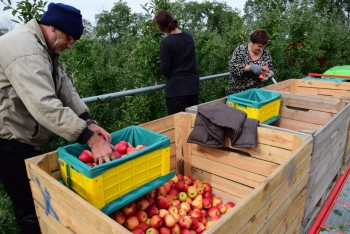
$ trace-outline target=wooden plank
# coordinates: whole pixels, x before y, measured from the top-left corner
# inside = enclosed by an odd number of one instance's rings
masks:
[[[283,104],[280,109],[281,118],[295,120],[299,121],[313,124],[318,125],[324,125],[336,114],[327,112],[322,111],[298,108],[293,108],[289,106],[284,106]]]
[[[45,210],[45,212],[39,212],[37,213],[45,216],[39,217],[39,222],[44,222],[49,219],[50,221],[57,222],[56,224],[52,224],[51,228],[57,228],[62,227],[65,229],[59,230],[55,233],[91,233],[91,230],[97,230],[102,233],[129,233],[127,230],[101,212],[76,194],[68,189],[59,182],[51,177],[52,176],[40,168],[29,159],[26,161],[28,177],[29,177],[35,204],[37,208]],[[43,157],[50,157],[50,160],[57,160],[57,152],[54,153],[43,155]]]
[[[278,84],[274,84],[267,86],[263,87],[263,89],[274,91],[285,92],[292,92],[292,88],[295,81],[296,80],[289,79],[281,82],[276,83]]]
[[[208,233],[215,233],[219,234],[226,233],[232,233],[232,230],[239,230],[243,228],[247,223],[261,208],[265,203],[265,202],[269,202],[275,191],[278,191],[281,185],[287,181],[287,184],[292,185],[295,177],[298,171],[297,168],[302,164],[296,164],[296,161],[300,161],[301,157],[306,163],[307,158],[311,156],[312,146],[312,140],[310,137],[291,157],[274,172],[267,178],[267,180],[255,189],[243,200],[233,208],[216,223],[212,226]]]
[[[262,160],[246,156],[243,156],[239,154],[224,150],[192,144],[192,152],[193,154],[219,163],[251,172],[261,175],[269,176],[279,165],[274,163],[267,162]]]
[[[163,118],[152,121],[145,123],[139,125],[139,126],[156,132],[161,133],[171,129],[174,129],[174,115],[170,115]]]
[[[282,164],[284,161],[290,157],[291,151],[289,150],[271,146],[270,145],[258,144],[257,148],[253,149],[245,149],[245,152],[249,153],[252,157],[260,159],[278,164]]]
[[[295,133],[293,133],[286,131],[281,131],[281,130],[262,127],[258,127],[257,131],[258,133],[258,143],[277,147],[284,149],[291,150],[293,146],[293,142]]]
[[[283,118],[282,116],[277,122],[273,123],[272,124],[272,125],[280,128],[292,130],[297,131],[302,131],[309,130],[316,131],[323,127],[321,126],[323,125],[318,125],[305,122],[291,119]]]
[[[262,176],[262,175],[243,170],[239,168],[233,167],[229,165],[220,163],[215,160],[210,160],[206,158],[199,157],[195,155],[192,155],[192,169],[197,168],[201,170],[206,171],[214,175],[215,175],[235,181],[243,185],[251,187],[255,187],[257,186],[266,179],[266,176]],[[220,170],[217,169],[220,168]]]
[[[292,108],[297,108],[301,110],[312,110],[333,113],[338,113],[344,105],[344,104],[341,99],[337,98],[327,98],[323,97],[306,95],[296,94],[283,93],[282,96],[281,106],[286,106]]]
[[[350,83],[344,82],[328,82],[313,80],[304,80],[300,79],[298,80],[297,81],[297,86],[300,87],[310,87],[320,89],[340,90],[349,91],[348,97],[349,95],[350,97]]]
[[[196,114],[198,110],[198,107],[205,106],[210,106],[215,105],[219,103],[226,103],[226,99],[228,98],[225,97],[223,98],[222,98],[211,101],[197,105],[190,107],[186,108],[185,111],[189,113]]]
[[[192,173],[195,178],[204,182],[207,182],[211,184],[213,188],[222,191],[231,196],[237,198],[235,197],[242,199],[246,197],[247,195],[253,191],[253,188],[244,185],[236,182],[236,181],[229,179],[223,178],[221,177],[196,168],[192,168]]]

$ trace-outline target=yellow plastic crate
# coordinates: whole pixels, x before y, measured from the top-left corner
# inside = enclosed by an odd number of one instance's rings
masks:
[[[94,206],[106,213],[110,213],[138,197],[148,192],[164,183],[174,175],[170,175],[170,141],[168,137],[137,126],[132,126],[111,134],[112,136],[112,144],[115,144],[121,140],[126,140],[135,146],[141,144],[146,145],[146,148],[129,155],[107,163],[91,167],[82,162],[77,158],[82,150],[87,149],[86,145],[75,144],[59,148],[58,150],[60,165],[62,179],[65,185],[74,191]]]
[[[280,116],[281,93],[279,93],[266,90],[256,89],[251,89],[242,92],[230,95],[227,98],[226,105],[230,106],[243,111],[247,113],[247,117],[250,118],[257,119],[261,123],[265,124],[269,124],[277,120]]]

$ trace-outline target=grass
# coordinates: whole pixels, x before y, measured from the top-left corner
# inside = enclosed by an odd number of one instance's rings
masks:
[[[16,228],[16,223],[13,210],[11,201],[6,192],[2,184],[0,182],[0,234],[15,234],[17,233]]]

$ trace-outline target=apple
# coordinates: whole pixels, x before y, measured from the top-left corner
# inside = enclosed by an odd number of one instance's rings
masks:
[[[159,229],[161,226],[162,228],[163,223],[163,219],[158,215],[155,215],[150,218],[150,222],[149,225],[154,228]]]
[[[179,180],[176,174],[171,180],[175,183],[177,183]]]
[[[216,222],[220,219],[220,215],[212,215],[214,216],[210,216],[210,221]]]
[[[149,206],[153,206],[155,203],[155,199],[153,198],[148,197],[148,199],[146,195],[146,197],[147,200],[149,204],[148,208]]]
[[[137,217],[135,216],[132,216],[128,217],[125,223],[125,227],[130,230],[132,230],[137,227],[138,227],[139,223],[139,221]]]
[[[180,217],[184,216],[188,215],[187,214],[186,210],[180,208],[179,210],[178,208],[178,213],[180,216]]]
[[[176,207],[172,205],[168,207],[168,210],[170,214],[177,213],[178,213],[178,208],[176,208]]]
[[[185,183],[189,186],[190,186],[194,183],[194,179],[191,177],[186,175],[184,176],[183,176]]]
[[[165,226],[171,228],[175,226],[176,222],[176,221],[175,217],[171,214],[166,214],[163,219],[164,219]]]
[[[180,209],[181,201],[179,200],[173,200],[171,206],[173,206],[178,209]]]
[[[179,200],[182,202],[185,202],[187,200],[187,196],[188,196],[186,192],[180,192],[178,198],[179,196]]]
[[[178,224],[174,224],[176,225],[171,229],[172,234],[180,234],[181,233],[181,229],[179,225]]]
[[[199,199],[193,199],[193,201],[191,203],[192,207],[194,207],[200,210],[201,208],[202,210],[203,206],[202,200],[204,199],[200,198],[197,198]],[[199,196],[198,194],[197,196]]]
[[[229,202],[225,203],[225,205],[227,209],[227,211],[234,207],[236,205],[232,202]]]
[[[171,184],[169,182],[165,182],[163,185],[166,189],[166,193],[168,193],[169,192],[171,188]]]
[[[217,206],[221,214],[222,214],[226,213],[227,209],[226,205],[223,203],[219,203]]]
[[[211,193],[212,192],[212,188],[210,184],[208,183],[203,183],[203,186],[202,186],[205,192],[210,192]]]
[[[204,199],[205,198],[208,197],[212,198],[213,196],[211,192],[207,191],[203,194]]]
[[[203,209],[201,211],[202,213],[204,218],[207,218],[208,214],[207,210]]]
[[[137,205],[135,201],[133,202],[132,202],[123,207],[122,210],[125,216],[128,217],[135,215],[137,211]]]
[[[134,234],[144,234],[145,232],[140,228],[142,227],[137,227],[133,229],[130,231]]]
[[[159,230],[159,234],[171,234],[171,229],[170,229],[167,227],[161,227]]]
[[[165,197],[167,194],[167,190],[165,186],[163,185],[162,185],[156,188],[156,196],[159,197]]]
[[[148,217],[146,212],[143,210],[138,210],[136,214],[134,215],[138,218],[139,222],[139,223],[143,223],[146,222]]]
[[[123,144],[120,142],[116,144],[115,147],[115,151],[119,152],[122,156],[123,155],[127,153],[127,147]]]
[[[210,209],[212,206],[212,198],[210,197],[204,197],[202,201],[203,207],[206,209]]]
[[[159,209],[159,211],[158,215],[162,218],[167,214],[169,214],[169,211],[165,209]]]
[[[192,185],[188,187],[187,193],[188,197],[193,198],[197,196],[198,192],[198,188],[196,186],[192,186]]]
[[[178,173],[175,175],[177,176],[179,181],[183,181],[184,179],[182,174]]]
[[[135,147],[138,151],[143,149],[146,148],[147,148],[147,146],[140,144]]]
[[[154,190],[156,189],[152,190],[146,194],[146,197],[149,198],[155,198],[156,196],[156,190]]]
[[[163,197],[157,197],[155,201],[155,203],[159,210],[160,209],[167,209],[168,207],[168,202],[167,198]]]
[[[199,194],[203,195],[205,192],[204,188],[202,187],[204,186],[198,188],[198,194]],[[195,185],[195,187],[196,187],[196,186]]]
[[[203,218],[203,214],[202,213],[199,209],[195,208],[194,208],[191,213],[191,217],[193,217],[199,220],[201,220]]]
[[[110,216],[110,217],[121,225],[123,225],[125,223],[126,219],[126,218],[123,212],[119,211],[117,211],[113,212]]]
[[[168,195],[172,196],[173,200],[177,200],[179,197],[179,191],[175,188],[173,187],[169,190]]]
[[[151,227],[147,229],[146,234],[159,234],[159,231],[155,228]]]
[[[192,217],[190,217],[192,222],[190,228],[192,230],[196,230],[198,228],[198,224],[199,222],[197,218],[190,216]]]
[[[193,184],[195,186],[198,188],[203,186],[203,182],[199,180],[195,180]]]
[[[216,196],[213,197],[213,206],[215,206],[221,203],[222,203],[222,198],[221,197],[216,195]]]
[[[141,223],[140,222],[139,226],[145,233],[149,227],[149,224],[145,222]]]
[[[181,234],[192,234],[191,231],[192,230],[186,229],[182,229],[180,233]]]
[[[192,202],[192,198],[191,198],[187,196],[186,203],[187,201],[190,205]]]
[[[209,218],[210,217],[217,215],[220,215],[220,212],[217,206],[212,206],[208,211]]]
[[[126,153],[127,155],[137,152],[137,149],[135,147],[131,146],[130,145],[127,149]]]
[[[179,180],[175,185],[175,188],[177,188],[179,192],[187,192],[188,188],[188,186],[183,180]]]
[[[180,205],[180,209],[186,210],[185,211],[187,214],[191,209],[191,205],[187,202],[182,202]]]
[[[202,216],[202,219],[198,221],[200,222],[205,225],[206,225],[208,221],[206,217]]]
[[[172,214],[174,217],[177,224],[180,219],[182,217],[177,213],[172,213]]]
[[[148,208],[149,204],[149,203],[148,199],[144,197],[140,197],[137,201],[137,206],[138,210],[146,210]]]
[[[178,223],[181,229],[188,229],[190,228],[192,224],[192,220],[191,220],[190,216],[185,216],[181,217]]]
[[[200,234],[204,232],[206,229],[206,228],[203,223],[199,223],[198,226],[199,227],[195,230],[196,232],[196,233]]]
[[[121,158],[121,154],[117,151],[113,151],[114,159],[113,160]]]
[[[148,216],[148,217],[152,217],[152,216],[160,214],[159,213],[159,211],[157,207],[155,206],[149,206],[146,210],[146,212]]]
[[[92,163],[94,162],[94,158],[92,154],[89,150],[83,150],[78,157],[79,160],[85,163]]]
[[[174,180],[170,179],[171,180],[168,180],[169,185],[170,183],[171,188],[175,187],[175,183]]]
[[[173,199],[171,195],[167,194],[166,197],[168,204],[169,207],[172,203]]]

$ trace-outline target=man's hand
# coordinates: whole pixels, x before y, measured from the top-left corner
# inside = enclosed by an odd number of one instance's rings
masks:
[[[94,158],[94,162],[98,164],[102,164],[102,163],[111,161],[111,160],[115,159],[114,152],[113,154],[114,149],[113,145],[108,142],[100,137],[97,133],[94,133],[91,137],[87,142],[87,143],[90,148]]]
[[[106,141],[110,143],[112,139],[111,136],[106,130],[99,126],[95,124],[92,124],[88,125],[88,128],[93,131],[99,135],[103,136],[103,137]]]

